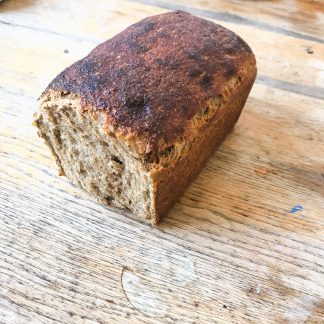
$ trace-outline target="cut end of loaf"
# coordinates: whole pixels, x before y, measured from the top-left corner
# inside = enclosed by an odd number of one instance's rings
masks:
[[[34,122],[39,130],[39,134],[45,141],[54,156],[59,167],[59,173],[65,175],[75,184],[97,198],[98,201],[107,205],[129,211],[147,222],[155,224],[157,220],[154,209],[153,196],[153,188],[149,174],[143,168],[142,164],[131,155],[128,148],[114,136],[108,136],[104,130],[105,116],[98,113],[94,115],[89,111],[81,108],[80,100],[76,96],[68,95],[53,91],[42,98],[39,111]]]

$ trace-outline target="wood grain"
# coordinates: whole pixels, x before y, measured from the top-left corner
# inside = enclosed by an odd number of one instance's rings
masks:
[[[0,62],[0,323],[274,323],[323,323],[324,313],[324,127],[323,95],[324,44],[321,40],[322,8],[317,2],[295,1],[276,1],[276,7],[267,2],[209,1],[188,2],[134,1],[78,1],[38,0],[8,1],[0,4]],[[83,192],[73,186],[63,177],[58,177],[56,168],[45,145],[39,140],[31,122],[37,98],[50,80],[65,67],[88,53],[95,45],[120,31],[130,24],[146,16],[165,12],[167,6],[186,6],[202,12],[223,12],[269,25],[267,29],[257,24],[241,23],[234,19],[221,20],[219,15],[207,17],[237,32],[251,45],[257,56],[259,76],[237,126],[169,215],[158,227],[153,228],[97,204]],[[285,33],[271,26],[290,31]],[[306,7],[305,20],[301,18]]]
[[[131,0],[138,3],[147,4],[152,4],[170,10],[178,9],[191,12],[197,15],[207,16],[207,18],[217,18],[223,21],[231,21],[240,25],[254,25],[261,29],[268,30],[302,39],[312,39],[323,44],[323,35],[324,21],[323,17],[324,11],[323,1],[301,0],[297,0],[292,2],[288,0],[274,1],[248,1],[232,0],[228,1],[214,0],[190,0],[186,1],[178,0],[173,1],[157,0]]]

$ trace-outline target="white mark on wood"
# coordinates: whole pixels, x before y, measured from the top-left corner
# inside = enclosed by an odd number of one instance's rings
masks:
[[[324,87],[324,71],[319,71],[315,81],[316,85],[320,87]]]
[[[261,290],[261,284],[258,283],[256,289],[256,293],[259,294],[260,294]]]
[[[154,317],[163,317],[167,315],[168,311],[168,306],[162,295],[156,291],[154,291],[154,286],[151,286],[149,281],[148,281],[129,270],[124,268],[122,275],[122,284],[124,292],[127,298],[134,308],[140,311],[146,315]]]
[[[101,323],[95,320],[89,319],[88,319],[84,319],[83,324],[99,324]]]
[[[318,298],[311,296],[307,295],[303,295],[294,298],[291,300],[291,304],[285,312],[284,314],[284,318],[288,323],[297,324],[305,323],[306,320],[312,315],[312,311],[317,305],[319,301]]]
[[[187,256],[180,253],[171,253],[167,250],[163,250],[158,248],[154,248],[147,251],[146,261],[141,268],[135,270],[131,270],[125,267],[122,273],[122,287],[127,298],[133,307],[145,314],[154,317],[163,317],[167,315],[168,311],[172,304],[169,304],[169,300],[170,291],[173,291],[175,286],[181,288],[187,286],[190,282],[194,285],[197,278],[195,264],[192,259]]]
[[[316,12],[316,14],[315,12],[316,18],[318,25],[321,24],[323,24],[324,22],[324,14],[320,12]]]
[[[161,281],[167,280],[178,286],[183,287],[189,283],[197,279],[196,269],[193,260],[186,255],[173,253],[168,255],[168,251],[161,249],[151,249],[144,267],[149,270],[153,268],[160,269],[159,276]]]

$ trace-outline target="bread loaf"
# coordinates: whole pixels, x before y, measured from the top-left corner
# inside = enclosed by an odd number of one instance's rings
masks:
[[[237,35],[221,26],[186,13],[177,11],[147,18],[129,27],[118,35],[96,47],[89,55],[67,68],[52,81],[40,97],[40,106],[35,118],[39,135],[45,140],[57,162],[61,174],[105,204],[130,211],[138,217],[153,224],[158,222],[176,202],[189,184],[233,127],[241,112],[256,76],[256,61],[250,47]]]

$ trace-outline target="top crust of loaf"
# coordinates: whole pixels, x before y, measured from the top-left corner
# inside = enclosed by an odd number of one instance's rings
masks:
[[[81,101],[84,110],[104,113],[108,133],[128,141],[140,157],[152,159],[180,138],[185,140],[190,134],[190,122],[211,98],[224,96],[224,85],[234,77],[254,79],[256,73],[255,58],[249,46],[237,35],[219,25],[184,12],[177,11],[147,18],[129,27],[118,35],[96,47],[88,56],[68,67],[51,82],[41,97],[44,100],[53,93],[76,95]]]

